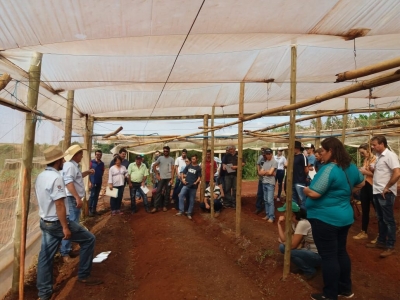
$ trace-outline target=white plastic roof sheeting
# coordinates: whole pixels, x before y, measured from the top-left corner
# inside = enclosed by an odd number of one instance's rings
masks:
[[[337,73],[400,56],[400,0],[246,0],[206,0],[202,6],[202,0],[122,0],[118,1],[80,0],[38,0],[34,1],[6,0],[0,2],[0,54],[15,65],[15,70],[0,61],[0,73],[9,72],[13,78],[23,81],[17,86],[19,98],[25,101],[26,81],[17,71],[17,66],[27,72],[33,50],[43,53],[42,80],[55,90],[75,90],[75,111],[95,116],[134,117],[193,115],[211,114],[211,107],[215,105],[217,114],[238,113],[239,81],[246,81],[245,94],[245,113],[255,113],[261,110],[289,104],[290,86],[290,44],[298,44],[297,77],[297,102],[352,83],[334,83]],[[372,103],[368,99],[368,90],[349,95],[349,108],[367,108],[371,105],[382,107],[399,105],[400,82],[374,89]],[[65,117],[66,100],[41,88],[39,109],[48,114]],[[344,99],[334,99],[303,110],[344,109]],[[365,36],[355,39],[356,57],[353,52],[354,42],[344,40],[354,29],[363,31]],[[15,89],[15,80],[6,87],[11,94]],[[273,77],[276,82],[267,84],[259,82]],[[10,99],[10,94],[3,90],[0,96]],[[74,129],[77,133],[82,124],[76,121]]]

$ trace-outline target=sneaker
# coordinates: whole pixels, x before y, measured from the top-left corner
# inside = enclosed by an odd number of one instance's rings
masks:
[[[218,211],[219,212],[215,212],[214,217],[217,218],[220,216],[220,212]]]
[[[153,214],[154,213],[158,211],[156,210],[158,209],[154,208],[149,212]]]
[[[89,211],[89,215],[87,216],[92,217],[96,216],[94,215],[96,214],[91,211]]]
[[[384,258],[393,254],[395,251],[393,248],[389,248],[387,249],[379,255],[381,256],[379,257]]]
[[[115,216],[116,215],[116,211],[112,211],[111,214],[111,216]]]
[[[165,207],[163,207],[163,212],[166,212],[167,210],[167,208]]]
[[[80,252],[80,250],[71,250],[69,253],[69,257],[74,258],[79,256]]]
[[[355,295],[354,294],[353,292],[342,292],[340,293],[339,293],[338,297],[351,298]]]
[[[119,216],[120,215],[121,215],[125,214],[121,211],[118,211]],[[135,213],[134,211],[133,213]]]
[[[260,209],[256,209],[254,213],[257,215],[263,211]]]
[[[372,239],[370,243],[374,244],[377,243],[377,242],[379,235],[373,240]]]
[[[272,219],[268,219],[268,221],[266,222],[272,223],[275,221]]]
[[[264,220],[268,221],[269,220],[268,216],[263,217],[265,218],[261,218]]]
[[[87,277],[83,279],[79,279],[78,277],[78,282],[83,283],[90,286],[94,285],[98,285],[103,283],[103,281],[97,278],[90,276]]]
[[[192,220],[192,216],[191,215],[187,215],[188,219],[191,220]]]
[[[325,297],[322,293],[316,293],[314,294],[309,295],[311,296],[311,299],[316,300],[333,300],[330,298]]]
[[[354,236],[353,235],[353,239],[359,240],[362,239],[368,239],[368,235],[365,231],[361,231],[358,235]]]
[[[276,200],[278,202],[280,202],[280,198],[278,196]]]
[[[178,216],[180,216],[184,215],[180,212],[179,212],[174,215]]]
[[[384,244],[378,243],[370,243],[365,245],[367,246],[365,247],[369,248],[373,248],[386,249],[386,246]]]

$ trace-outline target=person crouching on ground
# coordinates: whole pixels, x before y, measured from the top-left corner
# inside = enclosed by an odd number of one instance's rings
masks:
[[[218,185],[215,185],[214,188],[213,199],[214,197],[214,213],[215,211],[214,217],[218,217],[220,214],[222,208],[221,195],[221,191]],[[200,204],[200,208],[204,211],[206,211],[210,212],[211,208],[210,206],[211,204],[211,197],[210,186],[206,188],[205,192],[204,201]]]
[[[192,220],[192,215],[198,184],[201,179],[201,168],[197,162],[197,156],[195,153],[191,158],[191,164],[185,167],[185,168],[181,174],[181,181],[183,185],[182,189],[179,195],[179,212],[175,215],[180,216],[184,213],[184,199],[189,197],[189,207],[187,213],[188,219]]]
[[[43,152],[45,159],[42,163],[47,165],[46,169],[38,175],[35,185],[35,191],[39,207],[40,223],[40,227],[42,234],[41,248],[38,259],[37,270],[37,281],[38,295],[40,300],[48,300],[52,298],[53,290],[53,261],[56,253],[62,240],[68,240],[79,243],[80,247],[80,259],[78,273],[78,282],[88,285],[97,285],[104,282],[91,276],[92,262],[95,243],[95,236],[79,224],[69,219],[69,204],[67,200],[66,190],[64,181],[59,171],[63,169],[63,163],[65,155],[59,147],[51,146]]]
[[[113,190],[114,187],[118,190],[117,197],[110,197],[111,216],[115,216],[117,214],[124,214],[120,210],[122,202],[124,187],[125,183],[125,179],[128,175],[126,167],[122,163],[122,159],[119,155],[114,158],[114,164],[109,170],[109,178],[108,182],[110,190]]]
[[[291,254],[291,261],[298,269],[302,271],[306,280],[312,279],[316,274],[316,267],[321,266],[321,258],[319,254],[312,235],[311,225],[307,219],[307,214],[305,210],[301,208],[294,202],[292,202],[292,224],[294,232],[292,237]],[[281,253],[285,253],[285,232],[284,228],[285,216],[280,216],[278,219],[278,229],[280,245],[278,246]],[[281,212],[286,212],[286,202],[284,206],[276,209]]]

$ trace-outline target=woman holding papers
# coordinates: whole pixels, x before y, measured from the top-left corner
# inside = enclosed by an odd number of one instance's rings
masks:
[[[359,171],[355,165],[351,163],[351,158],[340,141],[335,138],[331,137],[322,141],[321,145],[322,147],[321,157],[325,164],[315,176],[309,187],[304,188],[304,193],[307,197],[306,205],[307,211],[307,216],[312,228],[312,232],[315,244],[322,259],[322,270],[324,282],[323,293],[318,293],[310,295],[312,299],[338,299],[338,295],[349,298],[353,296],[351,278],[351,262],[346,249],[347,236],[350,227],[354,221],[353,212],[350,202],[351,194],[356,190],[361,188],[364,184],[364,177]]]
[[[109,170],[109,181],[108,179],[109,188],[112,192],[115,188],[117,191],[116,195],[110,197],[110,203],[112,215],[113,217],[117,214],[124,214],[120,210],[122,201],[123,193],[125,182],[125,178],[127,175],[127,171],[126,167],[122,165],[122,159],[118,154],[113,160],[114,164]]]

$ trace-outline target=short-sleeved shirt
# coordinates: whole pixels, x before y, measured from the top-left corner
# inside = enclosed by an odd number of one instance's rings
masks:
[[[375,166],[373,180],[373,194],[378,194],[382,193],[387,183],[389,182],[395,168],[400,168],[398,156],[393,152],[386,148],[380,155],[377,155],[377,159],[375,163]],[[388,189],[395,195],[397,195],[397,182]]]
[[[309,154],[307,158],[308,160],[308,164],[312,166],[316,165],[315,164],[316,159],[314,154],[310,154],[310,156]]]
[[[210,161],[205,160],[205,181],[208,182],[211,180],[211,158]],[[215,160],[214,163],[214,171],[217,170],[217,164]]]
[[[182,170],[185,166],[186,168],[186,164],[185,160],[187,160],[181,156],[175,159],[175,164],[173,165],[177,166],[177,170],[179,171],[182,167]],[[174,175],[179,176],[179,174],[176,174]]]
[[[261,155],[258,157],[257,164],[260,168],[261,169],[265,161],[265,159],[263,155]],[[260,176],[259,174],[259,180],[261,181],[263,180],[263,176]]]
[[[305,171],[304,172],[304,168],[308,166],[308,161],[306,156],[302,153],[301,153],[294,156],[293,173],[293,184],[306,184],[307,179],[307,175]]]
[[[285,157],[282,155],[280,156],[276,156],[274,157],[278,164],[278,168],[276,169],[280,170],[284,170],[286,161],[287,161]]]
[[[64,198],[64,202],[66,209],[66,213],[68,217],[69,211],[69,207],[68,202],[66,196],[67,196],[64,181],[59,171],[51,167],[46,167],[45,171],[39,174],[36,180],[35,185],[35,191],[39,207],[39,216],[43,219],[47,221],[57,221],[58,219],[55,202],[54,201]]]
[[[62,173],[65,185],[67,185],[72,182],[73,182],[76,191],[81,198],[85,196],[86,195],[84,183],[82,173],[79,167],[78,163],[73,160],[64,163]],[[68,189],[69,188],[66,188],[66,192],[67,196],[73,196]]]
[[[370,163],[371,164],[375,164],[376,162],[376,156],[371,153],[369,157],[364,159],[363,163],[363,167],[367,170],[369,170]],[[365,179],[369,184],[373,185],[373,176],[371,176],[365,175]]]
[[[119,169],[116,165],[113,165],[109,170],[109,178],[108,183],[111,184],[115,187],[124,186],[125,184],[125,178],[127,174],[127,169],[122,164]]]
[[[145,164],[141,163],[139,168],[136,163],[136,162],[130,164],[127,171],[129,175],[132,182],[134,182],[138,183],[143,181],[143,178],[148,176],[149,174],[148,170]]]
[[[352,194],[353,187],[363,182],[364,176],[361,174],[356,166],[352,164],[345,170],[334,163],[328,163],[323,166],[315,176],[309,187],[312,190],[320,194],[321,197],[314,199],[307,197],[306,201],[307,215],[307,219],[318,219],[331,225],[340,227],[349,225],[354,222],[353,210],[350,203],[350,198]]]
[[[124,167],[125,165],[126,170],[128,168],[130,163],[129,160],[125,159],[123,159],[121,163]],[[115,165],[115,164],[114,160],[111,160],[109,168],[110,168]]]
[[[308,220],[304,219],[301,219],[297,224],[294,231],[295,234],[299,234],[304,236],[304,246],[303,248],[311,251],[315,253],[319,253],[318,252],[316,245],[315,245],[312,233],[311,225]]]
[[[168,156],[169,157],[161,156],[157,159],[156,163],[159,167],[160,178],[163,179],[171,179],[172,175],[172,168],[174,165],[174,160],[172,157]]]
[[[190,188],[197,189],[198,184],[194,185],[194,181],[195,183],[197,179],[201,177],[201,167],[198,165],[194,166],[191,164],[190,164],[186,166],[182,173],[186,175],[185,181],[187,182],[186,186],[187,186]]]
[[[214,194],[217,195],[218,195],[218,198],[216,199],[220,198],[221,192],[221,191],[218,185],[215,185],[214,188]],[[211,198],[210,187],[210,186],[206,188],[205,193],[205,197],[207,198]]]
[[[238,160],[238,158],[236,154],[234,155],[230,155],[232,154],[228,153],[223,157],[222,162],[222,163],[226,165],[231,164],[233,166],[237,166]],[[236,176],[237,174],[237,170],[233,170],[235,171],[229,173],[227,172],[226,171],[225,176],[229,175],[232,176]]]
[[[274,168],[276,170],[278,166],[278,164],[274,158],[271,158],[271,160],[265,160],[262,167],[263,170],[269,170],[272,168]],[[276,180],[275,179],[275,175],[272,174],[272,175],[263,176],[262,183],[265,184],[269,183],[267,184],[275,185]]]

